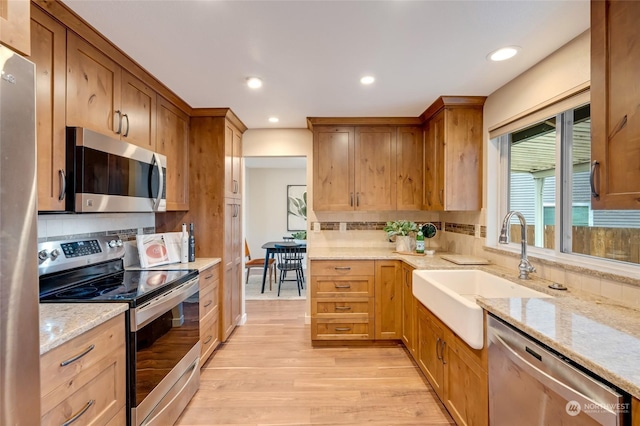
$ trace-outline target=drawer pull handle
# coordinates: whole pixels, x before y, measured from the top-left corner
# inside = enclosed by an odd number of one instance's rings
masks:
[[[205,280],[208,280],[212,278],[213,276],[213,274],[207,276],[206,275]]]
[[[336,267],[333,269],[338,270],[344,270],[348,271],[351,270],[351,267]]]
[[[340,285],[334,284],[335,288],[338,289],[346,289],[351,288],[350,284],[344,285]]]
[[[211,305],[212,304],[212,300],[207,301],[204,306],[205,308]]]
[[[212,339],[212,337],[210,334],[205,341],[202,343],[205,345],[209,343]]]
[[[64,367],[78,360],[86,355],[96,347],[92,344],[85,350],[81,353],[71,358],[60,363],[60,367]]]
[[[338,332],[349,331],[351,331],[351,328],[349,327],[337,327],[334,329]]]
[[[345,306],[336,306],[335,309],[338,310],[351,310],[351,307]]]
[[[62,426],[67,426],[73,423],[79,419],[95,402],[93,399],[88,401],[82,409],[76,414],[62,424]]]

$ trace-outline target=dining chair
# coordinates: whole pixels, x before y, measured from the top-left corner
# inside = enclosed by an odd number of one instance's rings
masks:
[[[304,278],[303,263],[304,251],[302,246],[297,244],[276,244],[277,267],[280,271],[278,286],[278,296],[279,298],[282,282],[284,281],[296,281],[299,297],[301,294],[301,289],[305,288],[303,287]],[[287,272],[294,271],[296,275],[295,279],[286,279]]]
[[[252,259],[250,253],[249,247],[245,238],[244,244],[245,248],[245,254],[246,280],[245,284],[247,284],[251,268],[264,268],[265,260],[264,258],[260,258]],[[271,292],[272,286],[273,276],[275,272],[275,259],[271,258],[268,260],[269,278],[269,289]]]

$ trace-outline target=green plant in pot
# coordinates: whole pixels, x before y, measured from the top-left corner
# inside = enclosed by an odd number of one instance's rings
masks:
[[[293,237],[295,242],[299,244],[305,244],[307,235],[306,231],[299,231],[294,233],[293,232],[292,237]]]
[[[410,252],[414,249],[412,247],[413,238],[411,234],[416,233],[418,230],[417,226],[414,222],[403,220],[396,221],[388,221],[383,229],[387,234],[389,241],[396,241],[396,251],[401,252]]]

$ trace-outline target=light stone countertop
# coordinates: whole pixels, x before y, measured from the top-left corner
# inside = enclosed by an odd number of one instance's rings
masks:
[[[309,251],[309,260],[358,260],[401,260],[417,269],[480,269],[541,292],[555,296],[552,298],[528,298],[476,299],[479,306],[597,374],[635,397],[640,399],[640,311],[620,305],[609,299],[594,296],[578,290],[557,291],[547,288],[551,282],[534,276],[528,281],[517,279],[518,271],[494,265],[473,266],[457,265],[440,258],[440,251],[433,256],[412,256],[393,253],[391,248],[348,248],[332,247],[327,248],[314,248]]]
[[[40,355],[44,354],[89,330],[128,310],[128,304],[124,303],[41,303],[39,307],[40,317]]]
[[[221,262],[221,258],[196,258],[195,262],[183,263],[177,263],[162,265],[150,268],[145,268],[145,270],[192,270],[196,269],[200,272]],[[139,264],[126,267],[127,270],[142,270],[141,266]]]

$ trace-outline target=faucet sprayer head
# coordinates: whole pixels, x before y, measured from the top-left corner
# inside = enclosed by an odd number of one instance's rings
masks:
[[[501,244],[508,244],[509,242],[509,237],[506,230],[503,228],[501,231],[498,242]]]

